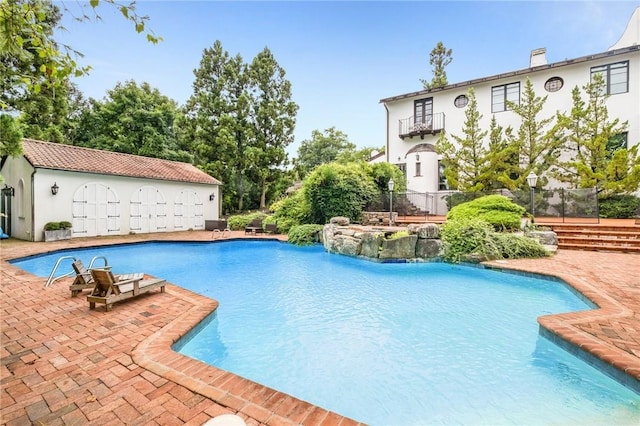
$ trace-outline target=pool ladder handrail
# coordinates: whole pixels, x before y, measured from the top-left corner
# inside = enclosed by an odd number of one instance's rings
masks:
[[[73,256],[61,256],[56,262],[46,282],[45,287],[48,287],[56,281],[60,279],[74,274],[76,272],[72,270],[71,272],[59,276],[54,278],[55,273],[58,267],[63,260],[71,259],[74,261],[78,260]],[[108,269],[109,267],[108,262],[105,256],[94,256],[91,260],[88,269],[92,269],[94,262],[98,259],[104,259],[104,264],[103,269]]]

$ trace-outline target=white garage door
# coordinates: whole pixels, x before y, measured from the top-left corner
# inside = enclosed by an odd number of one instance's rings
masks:
[[[120,220],[119,201],[116,194],[113,189],[103,184],[97,183],[88,183],[77,189],[74,195],[73,202],[73,234],[79,236],[93,236],[119,234],[120,230]]]
[[[130,205],[130,230],[136,232],[145,233],[162,231],[166,231],[166,204],[165,199],[161,192],[157,188],[150,186],[143,186],[133,193]]]
[[[198,195],[195,191],[187,190],[182,190],[177,195],[174,204],[174,226],[176,230],[204,229],[203,204]]]

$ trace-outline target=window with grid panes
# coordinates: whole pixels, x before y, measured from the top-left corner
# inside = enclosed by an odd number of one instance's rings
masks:
[[[519,103],[520,97],[520,84],[518,81],[517,83],[513,83],[497,86],[492,87],[492,112],[500,112],[510,110],[507,104],[507,100],[514,103]]]
[[[627,93],[629,89],[628,86],[629,78],[628,80],[629,62],[627,61],[593,67],[591,69],[591,81],[593,81],[593,76],[596,74],[601,74],[604,80],[605,86],[605,93],[608,95],[623,93]]]

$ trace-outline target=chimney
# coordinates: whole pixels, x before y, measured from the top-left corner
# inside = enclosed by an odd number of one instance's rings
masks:
[[[530,58],[530,68],[547,64],[546,56],[546,48],[539,48],[531,51]]]

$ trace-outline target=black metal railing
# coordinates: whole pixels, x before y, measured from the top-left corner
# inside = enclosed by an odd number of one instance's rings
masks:
[[[418,136],[423,136],[426,134],[435,134],[441,132],[445,127],[445,113],[435,113],[423,117],[415,116],[408,117],[408,118],[399,120],[399,134],[400,138]]]
[[[509,198],[515,203],[525,208],[528,213],[532,211],[530,190],[502,190],[475,192],[441,191],[433,193],[423,193],[411,191],[393,194],[393,211],[397,212],[399,216],[445,216],[449,210],[457,205],[486,195],[497,194],[503,195]],[[535,190],[533,194],[533,211],[536,218],[545,218],[552,221],[583,223],[599,223],[599,208],[596,188],[589,189],[571,189]],[[365,211],[388,211],[390,207],[389,202],[389,193],[381,195],[366,206]]]

